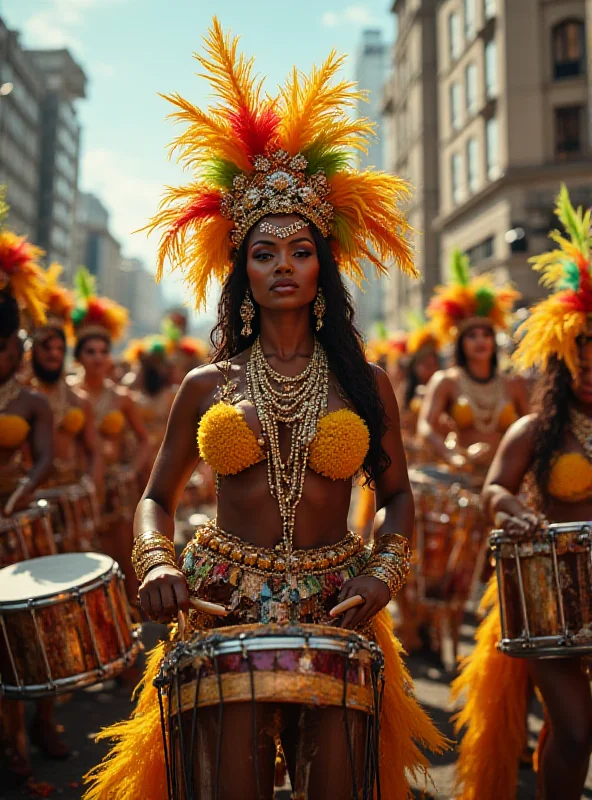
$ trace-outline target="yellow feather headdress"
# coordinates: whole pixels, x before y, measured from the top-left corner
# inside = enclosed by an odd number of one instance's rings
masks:
[[[555,356],[566,363],[574,379],[578,373],[578,354],[577,339],[583,335],[592,335],[592,263],[591,210],[584,213],[582,208],[573,209],[567,188],[562,184],[555,211],[569,238],[558,231],[551,232],[550,237],[559,247],[530,259],[534,269],[542,273],[541,283],[555,292],[530,309],[530,315],[517,330],[518,346],[514,354],[515,363],[522,369],[534,367],[546,369],[551,357]]]
[[[162,276],[165,261],[183,270],[199,307],[204,301],[209,280],[223,281],[231,268],[233,255],[253,225],[269,214],[296,214],[315,225],[331,242],[341,270],[359,282],[364,278],[363,261],[371,262],[379,272],[386,272],[385,262],[395,259],[403,271],[416,277],[406,222],[397,204],[409,192],[406,183],[395,176],[371,170],[358,171],[354,165],[354,151],[365,151],[375,128],[367,118],[350,118],[348,111],[364,96],[351,82],[334,80],[344,61],[334,53],[307,77],[294,69],[282,90],[273,98],[263,93],[263,83],[253,75],[253,61],[238,53],[238,39],[224,33],[216,18],[205,40],[206,56],[196,56],[219,102],[205,112],[176,94],[165,96],[176,108],[172,118],[189,126],[172,144],[171,154],[195,173],[195,181],[181,188],[169,188],[147,230],[160,230],[157,279]]]
[[[55,262],[44,272],[44,281],[41,298],[46,310],[46,319],[44,323],[33,327],[33,333],[36,339],[45,337],[57,329],[62,329],[69,341],[73,338],[72,312],[75,304],[74,295],[72,291],[59,282],[63,269],[61,265]]]
[[[455,339],[457,335],[472,324],[480,325],[487,324],[497,329],[507,329],[509,322],[509,315],[520,294],[509,285],[502,287],[496,287],[490,275],[482,275],[471,278],[469,260],[458,248],[451,253],[451,271],[452,281],[448,285],[437,287],[426,312],[432,323],[435,334],[443,343]]]
[[[5,187],[0,187],[0,246],[0,289],[8,289],[14,296],[20,306],[37,325],[45,322],[45,310],[42,296],[44,285],[44,274],[39,262],[44,254],[43,250],[29,243],[25,236],[21,237],[4,227],[4,221],[10,208],[5,201]]]

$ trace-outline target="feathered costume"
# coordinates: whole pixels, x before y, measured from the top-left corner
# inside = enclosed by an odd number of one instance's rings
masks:
[[[556,230],[550,233],[550,238],[558,244],[558,248],[530,259],[534,269],[542,273],[541,283],[555,292],[533,307],[529,316],[517,331],[518,347],[513,358],[518,367],[526,369],[534,366],[544,370],[553,356],[565,362],[572,375],[576,378],[578,366],[577,339],[584,334],[589,334],[592,329],[592,293],[591,232],[592,212],[573,208],[567,188],[563,184],[557,200],[556,214],[570,238]]]
[[[294,70],[277,98],[262,94],[262,85],[252,75],[253,62],[237,52],[238,41],[224,34],[216,19],[205,42],[207,57],[196,57],[220,102],[205,113],[176,94],[167,98],[178,108],[172,117],[190,126],[173,144],[185,165],[198,173],[194,182],[180,189],[169,189],[149,230],[160,229],[159,277],[166,259],[183,270],[199,307],[203,303],[210,279],[223,281],[232,267],[233,256],[254,224],[270,215],[294,214],[315,225],[330,242],[341,269],[355,280],[363,277],[363,261],[369,261],[382,273],[384,261],[397,260],[403,272],[416,275],[406,234],[409,229],[396,203],[408,191],[404,182],[389,174],[354,169],[352,152],[365,149],[373,126],[366,118],[351,119],[347,112],[361,96],[351,82],[332,82],[343,61],[334,54],[308,77]],[[420,747],[439,752],[448,745],[415,700],[386,609],[373,620],[374,635],[385,656],[386,684],[381,725],[381,785],[384,800],[405,800],[410,797],[409,776],[427,772],[428,762]],[[161,800],[165,795],[164,759],[156,691],[153,684],[163,650],[152,653],[134,717],[103,732],[100,737],[115,739],[113,755],[88,776],[92,785],[85,800]]]
[[[456,248],[451,254],[450,269],[451,281],[448,285],[436,287],[435,293],[428,306],[427,313],[432,323],[435,336],[442,342],[454,341],[458,335],[471,326],[488,325],[495,329],[505,329],[508,325],[508,316],[520,294],[510,286],[496,287],[491,277],[486,274],[471,278],[469,258]]]
[[[515,796],[520,755],[525,743],[525,726],[528,677],[526,660],[501,654],[496,647],[502,636],[497,582],[494,575],[482,605],[490,611],[476,633],[476,648],[461,664],[461,674],[453,684],[453,697],[465,699],[464,709],[456,716],[457,733],[465,729],[457,766],[457,800],[496,800]],[[519,368],[537,367],[545,370],[552,356],[563,360],[575,378],[578,365],[578,338],[584,334],[591,336],[592,290],[591,237],[590,233],[591,213],[572,207],[566,187],[562,186],[557,202],[556,213],[570,238],[555,230],[550,235],[560,248],[530,259],[536,269],[542,273],[542,284],[555,290],[554,294],[536,304],[518,331],[519,345],[513,357]]]
[[[36,339],[48,338],[55,330],[62,330],[68,339],[73,339],[73,329],[71,316],[75,305],[74,293],[59,282],[63,269],[61,265],[53,262],[44,274],[44,282],[42,298],[46,307],[46,320],[44,324],[35,328],[33,332]]]
[[[117,341],[123,336],[129,320],[128,312],[125,308],[109,298],[96,296],[96,280],[86,268],[82,267],[77,272],[74,279],[76,301],[71,315],[77,338],[88,337],[94,333],[99,336],[106,336],[113,341]]]
[[[371,262],[381,274],[387,271],[383,264],[395,259],[405,273],[417,276],[407,235],[409,228],[396,203],[409,192],[404,181],[391,174],[353,168],[354,151],[365,151],[374,126],[367,118],[352,119],[347,112],[364,96],[350,81],[332,82],[345,60],[334,53],[308,77],[294,70],[277,97],[269,97],[252,73],[254,61],[237,52],[238,40],[225,35],[216,19],[204,46],[208,57],[195,56],[220,103],[204,112],[176,94],[165,97],[177,108],[171,118],[189,126],[173,143],[171,153],[196,174],[196,180],[187,186],[169,189],[147,230],[161,230],[157,277],[162,275],[165,261],[183,270],[198,307],[204,303],[209,280],[223,281],[231,268],[232,257],[253,224],[269,214],[298,214],[316,225],[331,240],[340,268],[357,282],[364,278],[363,261]]]

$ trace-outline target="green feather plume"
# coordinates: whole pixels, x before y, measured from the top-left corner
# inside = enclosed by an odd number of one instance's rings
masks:
[[[581,275],[580,270],[576,264],[570,261],[563,261],[563,278],[557,287],[560,289],[570,289],[574,291],[578,291],[580,287],[580,283]]]
[[[161,324],[161,331],[165,338],[175,343],[178,343],[182,336],[182,332],[180,328],[174,324],[170,317],[165,317]]]
[[[489,287],[483,286],[485,287],[480,287],[475,291],[476,315],[480,317],[489,315],[495,304],[495,296],[493,291]]]
[[[459,248],[455,248],[451,254],[450,269],[452,280],[452,282],[465,287],[469,285],[470,281],[470,263],[468,258]]]
[[[4,223],[5,220],[9,213],[10,207],[6,201],[7,186],[6,188],[6,184],[0,185],[0,224]]]
[[[590,210],[584,215],[582,207],[575,210],[571,203],[568,190],[565,184],[562,184],[560,192],[556,202],[556,208],[555,212],[574,244],[580,248],[583,252],[587,253],[590,241]]]
[[[345,152],[327,148],[316,143],[303,150],[303,155],[308,159],[308,165],[306,171],[308,175],[312,175],[322,170],[329,179],[333,177],[336,173],[342,171],[347,168],[350,158],[349,154]]]
[[[82,266],[79,268],[74,276],[74,287],[76,292],[81,299],[86,300],[90,297],[96,294],[96,280],[86,267]]]
[[[241,174],[241,170],[234,164],[230,161],[218,158],[214,158],[204,168],[202,173],[205,180],[215,185],[228,191],[233,190],[233,181],[236,176]]]

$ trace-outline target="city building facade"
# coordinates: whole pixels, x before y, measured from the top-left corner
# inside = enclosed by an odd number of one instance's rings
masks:
[[[121,289],[120,285],[122,260],[120,244],[109,230],[109,214],[98,197],[89,193],[79,193],[76,210],[76,224],[74,240],[75,259],[77,266],[84,265],[97,280],[99,292],[119,301]]]
[[[439,249],[438,234],[432,229],[432,220],[437,216],[439,199],[438,138],[439,113],[437,78],[436,39],[436,0],[394,0],[392,8],[396,22],[396,35],[392,55],[392,70],[384,89],[384,106],[386,149],[385,168],[410,182],[412,191],[406,210],[408,220],[414,231],[413,235],[417,266],[422,276],[422,281],[413,281],[393,270],[391,287],[387,295],[389,325],[400,325],[400,310],[406,308],[418,311],[423,308],[439,278]]]
[[[46,252],[48,262],[57,261],[63,265],[68,278],[75,268],[75,249],[74,236],[80,152],[80,127],[75,102],[85,97],[86,87],[86,75],[67,50],[29,50],[28,54],[40,73],[45,77],[46,89],[42,104],[41,161],[38,202],[38,229],[37,242]]]
[[[437,9],[439,106],[440,208],[433,227],[440,234],[440,254],[444,275],[451,249],[458,246],[469,255],[475,271],[492,271],[500,282],[510,278],[522,292],[526,304],[544,293],[527,259],[549,247],[548,230],[557,225],[552,209],[561,182],[566,182],[575,204],[592,205],[592,155],[589,126],[590,81],[586,52],[586,1],[578,0],[442,0]]]
[[[18,36],[15,32],[8,29],[0,18],[0,85],[2,89],[0,96],[0,183],[7,186],[7,201],[10,206],[8,223],[14,231],[35,241],[38,233],[38,206],[41,154],[42,106],[45,94],[45,83],[26,51],[21,47]]]
[[[368,92],[368,102],[361,102],[358,108],[359,116],[366,116],[374,122],[377,136],[371,142],[367,153],[360,154],[360,166],[371,166],[377,169],[382,169],[384,165],[384,144],[382,102],[382,91],[387,75],[390,49],[384,40],[381,29],[368,29],[363,32],[362,40],[356,63],[356,79],[359,88]],[[385,322],[386,304],[386,296],[388,292],[388,279],[384,276],[377,276],[371,264],[367,264],[365,269],[368,279],[362,286],[352,286],[352,293],[356,309],[356,322],[360,330],[366,335],[370,335],[374,325]]]

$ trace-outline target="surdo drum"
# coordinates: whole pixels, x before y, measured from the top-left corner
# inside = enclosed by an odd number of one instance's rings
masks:
[[[494,532],[489,539],[495,557],[501,616],[502,639],[498,646],[500,650],[508,655],[539,658],[544,657],[575,656],[592,652],[592,526],[587,522],[552,524],[528,538],[514,538],[501,531]]]
[[[351,771],[355,797],[367,800],[379,795],[378,754],[379,717],[382,692],[384,659],[379,647],[359,634],[331,627],[306,624],[294,626],[257,625],[223,627],[178,644],[165,659],[155,683],[158,689],[169,785],[169,799],[188,800],[201,796],[213,799],[218,797],[218,774],[210,775],[199,763],[204,746],[213,747],[212,738],[216,738],[216,753],[222,745],[222,710],[224,705],[236,703],[250,704],[253,712],[263,704],[297,704],[313,714],[315,709],[326,707],[342,708],[349,751],[349,764],[342,765]],[[352,738],[365,741],[363,786],[356,784]],[[211,735],[212,729],[200,730],[205,711],[217,708],[220,715],[215,737]],[[254,769],[259,770],[258,753],[253,752]],[[211,781],[211,786],[204,793],[204,781]]]
[[[28,698],[68,692],[116,676],[134,661],[141,647],[138,628],[132,626],[121,570],[110,557],[96,553],[78,553],[57,555],[20,562],[0,570],[0,688],[7,697]]]

